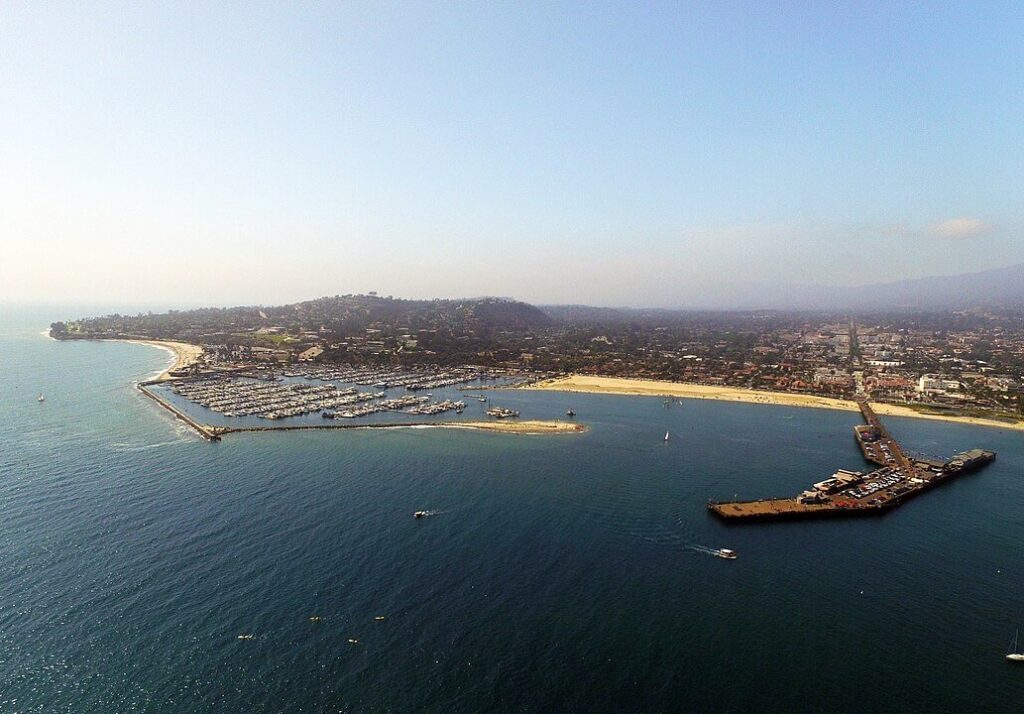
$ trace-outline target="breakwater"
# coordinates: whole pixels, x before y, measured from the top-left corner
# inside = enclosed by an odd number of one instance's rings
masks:
[[[203,438],[211,442],[220,441],[220,435],[225,432],[222,428],[201,424],[181,410],[149,389],[150,385],[161,383],[161,380],[151,380],[136,384],[138,390],[192,428]]]

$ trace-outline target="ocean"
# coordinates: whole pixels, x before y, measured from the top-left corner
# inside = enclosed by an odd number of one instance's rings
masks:
[[[0,712],[795,712],[1019,712],[1024,704],[1024,670],[1002,657],[1024,615],[1024,433],[888,417],[889,428],[911,450],[943,455],[975,446],[998,451],[997,462],[877,518],[727,526],[705,512],[708,499],[791,495],[840,468],[865,468],[852,434],[856,413],[697,401],[667,407],[657,398],[515,392],[499,398],[527,418],[556,418],[571,407],[591,429],[585,434],[527,436],[442,429],[232,434],[219,443],[206,443],[135,390],[133,384],[165,368],[170,356],[152,347],[112,342],[57,343],[40,334],[51,321],[77,315],[77,308],[1,308],[0,320]],[[727,562],[700,550],[734,548],[740,559]]]

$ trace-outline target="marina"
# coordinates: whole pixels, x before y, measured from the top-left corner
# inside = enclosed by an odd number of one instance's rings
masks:
[[[586,426],[554,420],[529,420],[508,424],[507,419],[520,416],[517,410],[500,407],[486,408],[487,397],[458,395],[460,390],[520,383],[524,376],[501,371],[472,368],[425,370],[372,369],[341,366],[309,368],[300,367],[282,372],[241,367],[139,383],[136,388],[209,441],[220,441],[226,434],[280,431],[446,427],[525,434],[577,433],[586,431]],[[446,415],[460,417],[467,408],[467,400],[479,403],[480,414],[495,418],[495,422],[475,419],[444,420],[432,418]],[[437,394],[421,391],[428,388],[439,390]],[[339,379],[358,380],[338,383]]]
[[[975,448],[942,460],[925,457],[911,457],[888,431],[865,398],[858,401],[865,423],[854,428],[855,437],[865,461],[880,467],[868,473],[839,469],[829,478],[819,482],[795,497],[708,503],[709,512],[729,522],[776,520],[809,517],[852,516],[883,513],[930,489],[959,475],[979,469],[996,459],[995,452]]]
[[[236,431],[260,431],[283,427],[326,428],[335,420],[351,421],[375,415],[389,413],[419,417],[431,417],[449,413],[460,415],[466,410],[466,399],[479,402],[482,410],[488,399],[481,395],[459,398],[454,394],[441,394],[435,400],[432,390],[467,390],[520,385],[528,376],[513,370],[498,370],[475,367],[416,369],[338,365],[296,365],[280,371],[248,365],[221,365],[216,369],[197,370],[165,380],[160,378],[138,384],[141,391],[194,429],[206,439],[216,441],[221,435]],[[309,424],[295,419],[319,414],[325,424]],[[515,410],[496,409],[492,415],[502,418],[519,415]],[[258,426],[261,421],[282,422],[281,426]]]

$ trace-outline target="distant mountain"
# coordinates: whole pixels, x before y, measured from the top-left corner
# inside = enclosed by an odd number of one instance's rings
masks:
[[[723,289],[720,295],[709,294],[700,307],[730,310],[757,309],[834,311],[885,310],[929,310],[989,306],[1000,307],[1024,305],[1024,264],[983,271],[852,286],[834,286],[766,283],[745,285],[731,289]]]
[[[893,282],[852,290],[842,297],[852,306],[879,307],[883,305],[912,309],[969,307],[986,305],[1001,306],[1024,304],[1024,263],[1012,266],[971,273],[966,273]]]

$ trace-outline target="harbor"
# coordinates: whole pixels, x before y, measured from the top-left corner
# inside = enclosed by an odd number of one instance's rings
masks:
[[[996,452],[974,449],[943,459],[909,455],[883,424],[866,399],[859,399],[858,404],[865,423],[854,428],[854,435],[865,461],[880,467],[867,473],[839,468],[831,477],[816,483],[795,497],[762,499],[743,501],[709,502],[708,508],[711,513],[729,522],[777,520],[812,517],[858,516],[884,513],[938,485],[960,475],[980,468],[995,460]]]
[[[469,367],[447,368],[408,368],[337,365],[295,365],[283,370],[240,364],[190,370],[186,373],[146,381],[137,385],[139,390],[209,441],[218,441],[228,433],[246,432],[442,426],[475,428],[516,433],[578,432],[586,430],[554,421],[525,420],[516,427],[507,421],[519,416],[518,410],[488,404],[488,399],[478,391],[461,392],[519,385],[527,376],[513,371]],[[467,409],[467,402],[474,404],[483,420],[447,421],[429,419],[446,415],[460,417]]]

